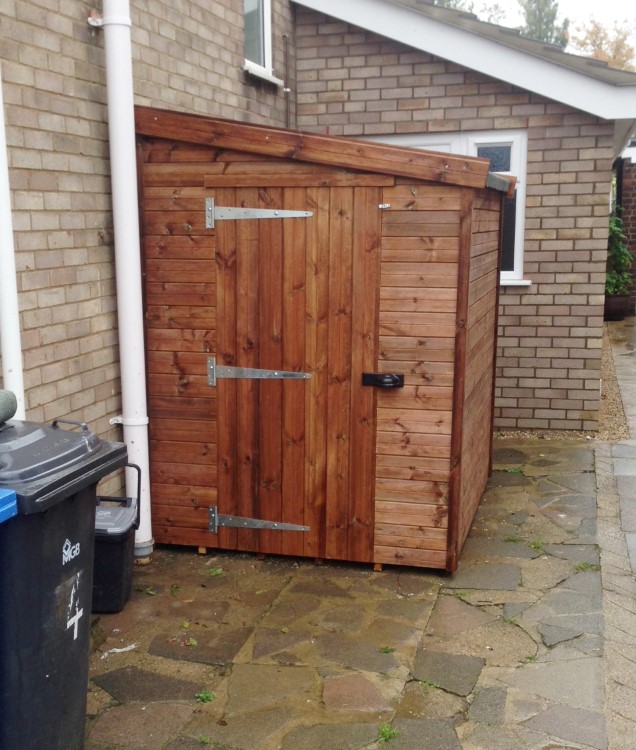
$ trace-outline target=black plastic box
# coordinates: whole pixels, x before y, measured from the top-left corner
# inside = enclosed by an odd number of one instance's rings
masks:
[[[61,429],[62,419],[49,426],[12,420],[0,427],[0,487],[15,490],[17,513],[0,524],[0,719],[0,749],[11,750],[45,748],[49,750],[82,750],[84,740],[90,634],[90,618],[95,529],[96,485],[103,477],[127,463],[126,445],[99,440],[84,424],[76,425],[81,430]]]
[[[122,610],[129,598],[131,590],[134,559],[134,541],[135,531],[139,525],[139,511],[141,472],[138,466],[131,464],[126,465],[137,470],[137,498],[97,497],[97,505],[95,527],[95,554],[92,601],[92,612],[97,613],[116,613]]]

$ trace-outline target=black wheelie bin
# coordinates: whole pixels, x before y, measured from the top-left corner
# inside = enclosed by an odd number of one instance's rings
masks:
[[[15,508],[9,502],[0,526],[0,749],[5,750],[81,750],[84,741],[90,631],[97,483],[105,476],[128,463],[126,445],[104,441],[89,431],[85,424],[56,420],[51,426],[10,419],[0,426],[0,489],[15,492]]]

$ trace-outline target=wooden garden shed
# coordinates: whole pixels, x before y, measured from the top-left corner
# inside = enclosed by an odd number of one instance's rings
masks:
[[[500,237],[502,202],[514,182],[489,173],[487,161],[244,124],[147,108],[136,109],[142,224],[153,532],[156,542],[316,558],[454,569],[490,473]]]

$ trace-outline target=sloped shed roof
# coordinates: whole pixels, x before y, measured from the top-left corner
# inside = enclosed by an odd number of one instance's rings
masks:
[[[138,106],[135,110],[136,132],[141,135],[238,150],[252,153],[368,172],[401,176],[453,185],[477,188],[492,188],[510,194],[514,193],[515,179],[488,172],[489,160],[453,155],[321,135],[309,134],[277,128],[241,123],[198,115],[187,114]]]

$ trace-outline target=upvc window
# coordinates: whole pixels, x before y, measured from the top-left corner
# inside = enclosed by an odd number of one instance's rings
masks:
[[[272,58],[272,30],[271,19],[272,13],[271,0],[244,0],[244,70],[250,74],[280,86],[284,83],[273,75]]]
[[[491,131],[481,132],[426,134],[374,137],[373,140],[429,150],[487,158],[491,161],[491,171],[506,175],[514,175],[517,179],[515,196],[504,200],[502,236],[501,283],[505,285],[527,285],[531,283],[523,278],[523,256],[525,220],[527,145],[527,133],[523,131]]]

